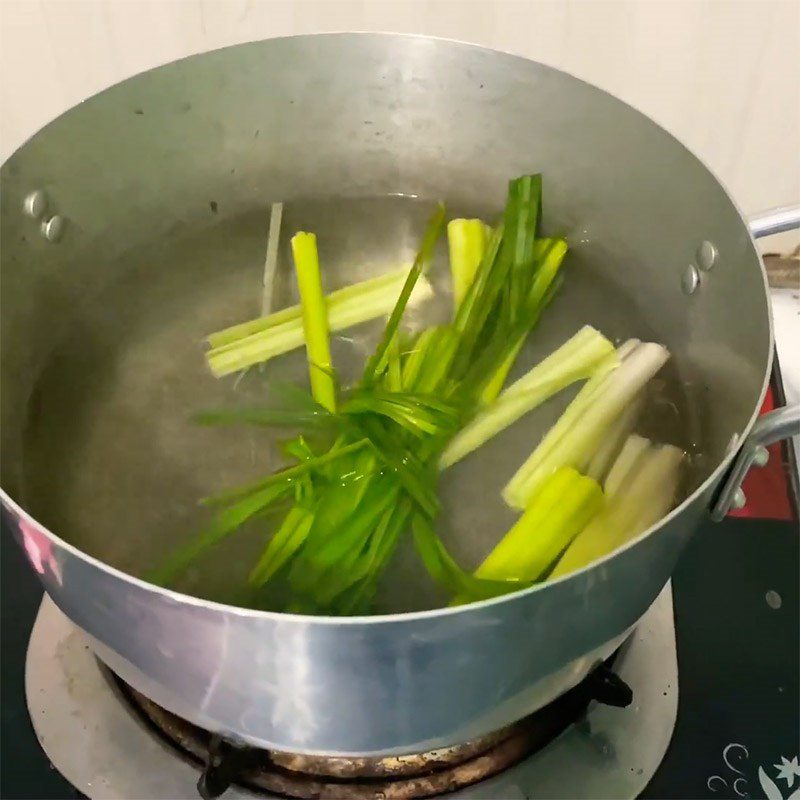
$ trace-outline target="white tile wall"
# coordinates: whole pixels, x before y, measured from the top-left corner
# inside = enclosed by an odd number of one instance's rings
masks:
[[[704,159],[731,190],[746,212],[800,199],[800,0],[476,0],[0,0],[0,158],[4,159],[30,135],[54,116],[100,89],[137,72],[189,54],[243,41],[302,32],[329,30],[390,30],[422,33],[467,40],[527,56],[562,68],[606,89],[633,104],[669,129]]]

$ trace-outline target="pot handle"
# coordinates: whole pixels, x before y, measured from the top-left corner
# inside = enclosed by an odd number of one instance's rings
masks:
[[[800,405],[791,405],[768,412],[759,418],[744,441],[730,471],[726,477],[711,511],[713,521],[721,521],[731,509],[742,507],[746,501],[740,486],[752,465],[763,466],[768,458],[766,447],[780,440],[800,435]],[[773,209],[754,215],[747,220],[751,234],[755,239],[800,228],[800,206],[788,206]]]
[[[744,441],[730,471],[724,481],[720,492],[711,510],[711,518],[715,521],[721,521],[730,510],[744,507],[745,498],[740,486],[752,465],[765,466],[768,457],[767,446],[781,440],[800,434],[800,405],[792,405],[770,411],[759,418]]]
[[[751,235],[756,239],[800,228],[800,205],[777,207],[748,217],[748,225]]]

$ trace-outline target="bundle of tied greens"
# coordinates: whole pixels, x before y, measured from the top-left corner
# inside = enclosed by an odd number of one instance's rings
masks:
[[[279,513],[273,534],[248,577],[253,599],[268,582],[283,581],[291,592],[287,611],[339,615],[369,613],[380,578],[401,537],[409,533],[428,572],[459,603],[511,592],[545,576],[579,569],[584,563],[636,534],[653,515],[642,508],[669,510],[677,480],[654,501],[654,480],[644,481],[621,511],[607,501],[600,482],[622,472],[614,462],[630,449],[624,440],[632,431],[643,388],[669,355],[661,346],[631,342],[619,349],[588,325],[504,391],[505,380],[527,337],[560,284],[566,240],[538,237],[542,188],[539,174],[511,180],[503,219],[492,229],[480,220],[452,220],[447,227],[454,300],[453,321],[408,336],[401,325],[406,307],[431,293],[425,277],[437,240],[445,228],[445,207],[440,206],[427,225],[418,254],[407,273],[394,272],[324,296],[314,234],[300,232],[291,241],[301,304],[210,336],[209,366],[218,377],[273,357],[305,343],[311,390],[284,386],[280,406],[204,414],[199,421],[205,424],[252,424],[300,431],[282,446],[292,465],[250,484],[205,499],[215,513],[209,526],[188,546],[177,552],[150,577],[163,584],[250,519]],[[588,381],[563,416],[509,483],[503,498],[525,513],[473,575],[454,562],[435,531],[438,474],[569,384]],[[385,314],[392,304],[381,338],[354,387],[339,387],[330,354],[329,332]],[[677,475],[679,457],[655,459],[646,474]],[[600,533],[584,537],[593,523]]]

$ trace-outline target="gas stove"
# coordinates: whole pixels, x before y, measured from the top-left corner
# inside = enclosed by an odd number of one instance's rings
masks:
[[[667,749],[676,718],[678,690],[671,592],[667,586],[616,657],[612,670],[602,665],[587,682],[522,722],[475,742],[426,754],[380,759],[314,758],[219,746],[223,744],[123,686],[95,660],[82,634],[46,599],[38,613],[27,655],[26,688],[28,707],[38,739],[54,766],[85,796],[169,800],[198,797],[198,781],[201,796],[231,798],[277,797],[403,800],[449,792],[453,798],[534,797],[634,797],[653,776]]]
[[[633,692],[633,702],[625,709],[594,702],[546,746],[492,777],[449,795],[462,798],[645,797],[649,798],[788,797],[800,786],[800,775],[789,785],[798,749],[800,621],[797,574],[800,550],[794,521],[730,519],[718,524],[709,523],[697,534],[673,579],[619,653],[612,669]],[[37,587],[7,536],[3,538],[3,762],[2,797],[194,798],[203,763],[169,742],[131,704],[129,697],[97,662],[81,635],[46,598],[39,608],[25,659],[28,631],[39,600]],[[221,795],[229,799],[273,795],[235,784]],[[371,797],[412,797],[378,790]],[[328,793],[328,797],[367,796]]]
[[[93,656],[83,636],[42,593],[10,536],[2,537],[2,766],[0,794],[3,798],[188,798],[221,796],[226,799],[287,796],[365,800],[405,800],[447,792],[451,798],[678,798],[765,797],[797,800],[800,789],[800,605],[797,566],[800,562],[796,494],[788,491],[779,451],[769,478],[764,473],[745,488],[753,508],[778,508],[777,519],[746,517],[705,524],[691,542],[673,578],[610,664],[599,666],[588,681],[537,714],[489,737],[442,751],[393,759],[318,759],[257,751],[240,751],[169,714],[119,683]],[[757,492],[773,498],[759,507]],[[772,392],[782,402],[780,381]]]

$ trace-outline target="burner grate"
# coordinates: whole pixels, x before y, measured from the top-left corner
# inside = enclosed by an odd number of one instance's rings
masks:
[[[175,749],[195,762],[202,769],[197,790],[205,800],[219,797],[234,783],[257,791],[302,800],[416,800],[454,791],[494,776],[542,748],[580,718],[591,700],[624,708],[632,701],[632,691],[610,668],[613,656],[580,684],[550,704],[511,726],[463,744],[428,752],[403,756],[373,757],[310,756],[237,746],[176,716],[116,678],[123,694],[140,717]]]
[[[82,797],[136,800],[145,797],[155,800],[191,800],[198,797],[196,783],[209,758],[209,734],[201,739],[206,749],[194,756],[171,742],[134,709],[106,668],[101,666],[84,636],[45,596],[32,633],[26,659],[26,700],[36,735],[51,763]],[[661,763],[674,730],[679,695],[671,594],[668,584],[624,645],[613,668],[633,689],[636,704],[623,710],[592,702],[585,714],[537,752],[489,778],[458,791],[446,798],[540,797],[563,798],[609,797],[634,798],[641,794]],[[221,778],[242,780],[226,789],[223,800],[255,800],[256,791],[240,777],[234,758],[232,773]],[[374,798],[379,793],[378,780],[360,779]],[[207,796],[223,791],[211,770]],[[338,798],[342,792],[335,785],[339,779],[316,776],[319,783],[329,783]],[[221,764],[231,763],[222,744]],[[267,765],[281,758],[273,752]],[[624,692],[618,692],[617,701],[625,702]],[[284,762],[300,770],[302,763]]]

